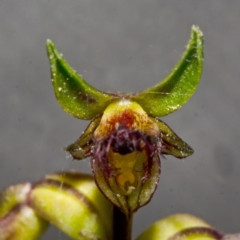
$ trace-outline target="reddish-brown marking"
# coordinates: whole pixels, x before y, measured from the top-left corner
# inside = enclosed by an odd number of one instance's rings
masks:
[[[126,110],[122,112],[123,113],[116,114],[108,120],[108,124],[112,125],[113,127],[114,128],[117,123],[118,123],[123,126],[127,128],[129,128],[131,129],[134,122],[136,118],[134,113],[133,112],[133,111]]]

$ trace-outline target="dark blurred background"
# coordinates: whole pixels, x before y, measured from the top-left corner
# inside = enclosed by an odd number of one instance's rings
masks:
[[[183,161],[169,157],[162,159],[162,173],[159,186],[150,204],[138,211],[134,219],[134,237],[155,221],[165,216],[175,213],[188,213],[197,215],[224,232],[240,232],[240,214],[239,210],[240,192],[240,140],[240,19],[240,4],[239,0],[119,0],[75,0],[71,1],[55,0],[1,0],[0,5],[0,182],[0,188],[21,182],[38,180],[48,173],[61,170],[75,169],[90,172],[89,159],[75,163],[62,151],[63,147],[75,141],[86,127],[89,122],[76,119],[65,113],[56,101],[50,79],[50,70],[45,48],[46,39],[51,38],[70,64],[92,85],[104,91],[113,91],[136,92],[155,84],[167,74],[179,59],[189,38],[191,24],[198,24],[205,35],[205,60],[202,80],[194,96],[182,109],[171,115],[163,118],[174,130],[182,138],[195,149],[194,155]],[[71,239],[52,226],[41,239]]]

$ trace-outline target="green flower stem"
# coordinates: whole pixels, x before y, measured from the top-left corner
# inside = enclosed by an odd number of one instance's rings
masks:
[[[114,205],[113,212],[113,239],[116,240],[131,240],[132,230],[132,220],[133,214],[126,215],[116,207]]]

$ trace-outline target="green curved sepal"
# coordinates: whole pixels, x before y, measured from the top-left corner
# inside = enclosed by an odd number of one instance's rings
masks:
[[[115,96],[104,92],[99,91],[90,85],[74,70],[70,66],[65,60],[62,55],[57,50],[54,44],[51,40],[47,40],[46,46],[51,68],[51,75],[55,93],[57,99],[59,103],[65,111],[77,118],[84,119],[92,119],[103,112],[106,107],[115,99]]]
[[[154,117],[159,117],[167,115],[177,110],[181,107],[188,101],[195,91],[200,80],[202,72],[203,60],[203,35],[200,29],[196,26],[192,26],[190,40],[183,55],[181,59],[166,78],[162,81],[154,86],[147,89],[130,98],[140,104],[146,112],[150,115]]]

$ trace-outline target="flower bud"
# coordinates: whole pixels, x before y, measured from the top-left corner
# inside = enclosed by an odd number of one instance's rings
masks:
[[[44,220],[29,206],[28,201],[28,197],[30,193],[32,188],[30,183],[23,184],[19,184],[8,188],[1,192],[0,197],[0,240],[31,240],[38,239],[43,233],[48,225],[48,223]]]
[[[200,240],[198,239],[206,240],[210,240],[221,239],[222,235],[208,224],[202,220],[194,216],[186,214],[178,214],[169,216],[156,222],[141,234],[136,240],[167,240],[165,239],[174,240]]]
[[[111,239],[112,219],[112,208],[110,203],[105,199],[96,186],[93,179],[90,175],[77,173],[78,172],[63,172],[49,175],[48,174],[45,178],[34,185],[30,198],[31,205],[39,214],[41,216],[46,219],[68,235],[74,239],[90,240],[95,239]]]

